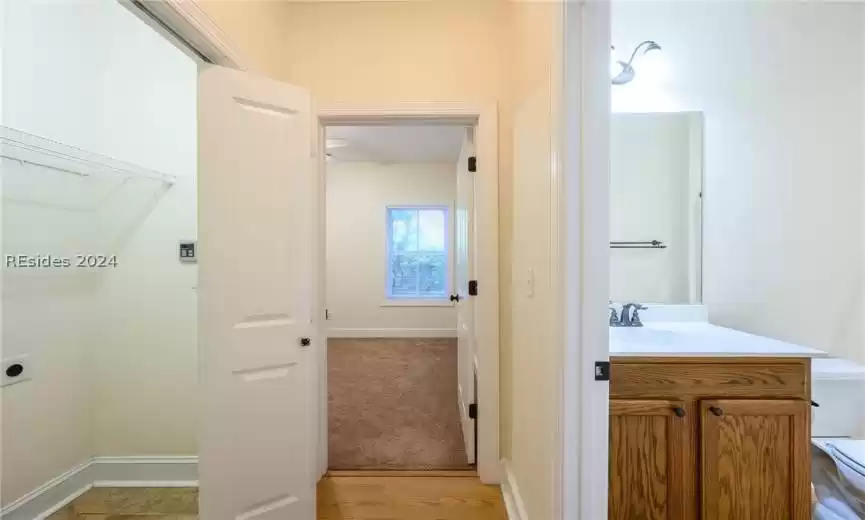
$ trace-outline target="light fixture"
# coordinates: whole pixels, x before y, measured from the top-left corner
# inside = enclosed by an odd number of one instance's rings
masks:
[[[617,60],[613,66],[614,70],[611,71],[613,85],[623,85],[631,82],[635,76],[635,71],[633,67],[633,61],[642,48],[642,55],[654,50],[661,50],[660,45],[653,41],[647,40],[639,44],[635,49],[627,62]],[[615,69],[619,69],[617,73]]]

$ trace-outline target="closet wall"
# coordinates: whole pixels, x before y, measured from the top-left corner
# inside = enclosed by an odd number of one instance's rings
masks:
[[[2,125],[176,177],[174,184],[134,177],[97,173],[84,177],[3,161],[3,254],[117,254],[117,266],[98,269],[3,269],[2,358],[26,354],[34,379],[2,388],[3,506],[94,456],[194,453],[193,427],[177,428],[174,417],[191,413],[196,371],[196,267],[177,262],[178,240],[195,238],[196,102],[196,64],[113,0],[87,0],[71,3],[13,0],[3,2]]]

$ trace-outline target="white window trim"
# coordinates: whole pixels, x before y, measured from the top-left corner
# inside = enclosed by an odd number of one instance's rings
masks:
[[[389,299],[384,301],[379,305],[382,307],[454,307],[454,303],[447,299]]]
[[[412,204],[395,204],[386,206],[385,213],[385,242],[386,246],[385,257],[385,284],[384,291],[385,303],[381,306],[414,306],[418,307],[431,306],[452,306],[449,297],[452,293],[453,283],[453,265],[452,261],[453,248],[451,242],[452,209],[449,205]],[[406,210],[419,212],[425,210],[443,211],[445,215],[444,234],[444,240],[445,248],[443,253],[446,267],[444,294],[440,297],[416,296],[395,296],[390,293],[393,278],[390,267],[392,255],[391,245],[392,234],[390,214],[394,210]],[[418,250],[417,254],[441,254],[434,251],[427,252]],[[418,235],[420,235],[419,220],[418,218]]]

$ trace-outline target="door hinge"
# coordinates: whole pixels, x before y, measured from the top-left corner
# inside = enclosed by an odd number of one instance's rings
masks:
[[[468,171],[471,172],[476,172],[477,168],[477,160],[476,156],[470,156],[468,159]]]
[[[468,283],[468,294],[472,296],[477,296],[478,294],[478,281],[476,280],[470,280]]]
[[[470,403],[468,409],[468,414],[470,419],[477,419],[477,403]]]
[[[599,361],[595,363],[595,372],[594,376],[596,381],[610,381],[610,372],[611,366],[609,361]]]

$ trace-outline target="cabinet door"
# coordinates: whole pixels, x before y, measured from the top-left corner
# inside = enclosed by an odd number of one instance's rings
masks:
[[[693,482],[696,472],[690,455],[692,446],[691,425],[692,406],[681,401],[659,400],[621,400],[615,399],[610,401],[610,453],[609,520],[683,520],[694,516],[686,513],[686,504],[693,499]]]
[[[796,400],[715,400],[700,402],[701,426],[701,454],[702,520],[810,520],[809,402]]]

